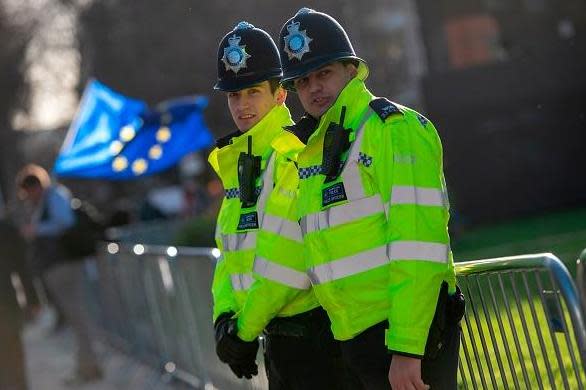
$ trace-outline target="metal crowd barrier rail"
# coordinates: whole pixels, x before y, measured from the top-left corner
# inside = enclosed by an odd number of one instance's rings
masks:
[[[468,389],[583,389],[586,382],[584,371],[586,364],[586,331],[579,294],[564,264],[552,254],[545,253],[457,263],[456,267],[459,283],[467,298],[467,310],[461,325],[463,329],[459,373],[463,388]]]
[[[586,330],[576,289],[564,265],[553,254],[538,254],[456,263],[458,281],[467,298],[467,311],[462,322],[462,345],[460,351],[459,382],[462,389],[582,389],[586,380],[584,373],[586,358]],[[160,367],[164,377],[177,379],[193,388],[214,389],[268,389],[259,351],[260,373],[253,381],[239,380],[216,358],[212,325],[212,300],[210,289],[214,265],[220,254],[217,249],[201,248],[183,248],[105,243],[98,262],[98,285],[101,326],[107,333],[124,342],[128,351],[138,358]]]
[[[579,256],[576,265],[576,282],[579,293],[581,297],[582,307],[583,314],[586,315],[586,254],[586,249],[584,249]]]
[[[101,248],[97,263],[97,284],[100,327],[129,353],[139,359],[161,370],[161,380],[175,379],[190,387],[208,390],[219,389],[267,389],[266,377],[260,374],[251,381],[237,379],[226,365],[220,362],[216,356],[212,317],[212,298],[210,289],[215,262],[220,255],[219,250],[208,248],[184,248],[108,243]],[[259,371],[264,372],[261,356]]]
[[[146,242],[152,245],[163,245],[170,242],[176,237],[178,232],[188,224],[191,220],[161,220],[139,223],[118,227],[113,227],[106,230],[106,240],[111,241],[133,243],[142,242]]]

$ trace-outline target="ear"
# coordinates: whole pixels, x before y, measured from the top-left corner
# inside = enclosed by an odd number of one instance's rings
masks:
[[[353,64],[349,64],[346,66],[346,70],[351,79],[357,76],[358,72],[357,67]]]
[[[284,104],[285,101],[287,96],[287,92],[284,88],[280,87],[279,87],[276,92],[276,101],[278,105]]]

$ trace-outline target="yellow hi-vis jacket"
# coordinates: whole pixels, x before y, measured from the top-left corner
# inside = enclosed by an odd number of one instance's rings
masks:
[[[368,328],[387,319],[390,325],[386,333],[386,345],[392,351],[423,356],[442,281],[448,281],[450,293],[455,291],[455,276],[447,229],[449,211],[442,166],[442,150],[439,137],[433,125],[417,112],[384,99],[376,99],[367,89],[361,77],[355,77],[341,92],[333,106],[324,114],[302,150],[295,146],[290,147],[297,154],[300,183],[298,207],[310,277],[316,296],[329,315],[335,338],[339,340],[351,339]],[[324,137],[329,123],[339,123],[343,105],[346,109],[344,127],[350,130],[351,147],[343,158],[344,164],[340,176],[327,184],[321,171]],[[299,145],[291,133],[284,133],[278,138],[279,152],[288,153],[288,145]]]
[[[214,321],[220,314],[231,311],[237,313],[239,338],[249,341],[255,339],[274,316],[287,317],[305,312],[319,306],[311,289],[303,257],[302,237],[297,218],[296,204],[298,181],[298,175],[294,162],[274,152],[271,142],[288,125],[292,123],[289,111],[284,105],[276,105],[261,121],[248,131],[231,139],[228,145],[213,150],[209,157],[209,161],[221,180],[225,189],[225,196],[218,217],[216,232],[216,244],[223,254],[216,266],[212,287],[214,302]],[[253,154],[262,157],[261,176],[257,181],[258,200],[253,207],[243,208],[239,196],[238,159],[241,152],[247,152],[248,137],[252,137]]]

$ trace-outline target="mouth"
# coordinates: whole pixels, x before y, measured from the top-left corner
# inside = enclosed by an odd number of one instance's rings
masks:
[[[239,121],[240,120],[248,120],[252,119],[257,115],[251,114],[242,114],[238,116]]]
[[[312,101],[313,104],[318,106],[322,106],[326,104],[330,101],[329,97],[315,97]]]

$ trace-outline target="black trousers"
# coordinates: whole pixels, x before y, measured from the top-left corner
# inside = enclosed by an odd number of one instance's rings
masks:
[[[392,356],[385,345],[385,331],[388,327],[388,322],[384,321],[369,328],[351,340],[341,342],[341,349],[345,363],[359,379],[364,389],[373,390],[389,390],[390,386],[388,378],[388,374]],[[458,354],[459,350],[461,329],[459,324],[453,324],[447,328],[442,349],[435,359],[422,359],[422,378],[424,383],[430,385],[432,390],[448,390],[457,389]]]
[[[265,363],[270,390],[331,390],[344,389],[353,390],[362,388],[357,377],[351,376],[350,372],[344,364],[340,347],[340,342],[334,339],[330,329],[330,322],[325,311],[321,308],[317,308],[308,312],[285,318],[274,318],[265,330]]]

